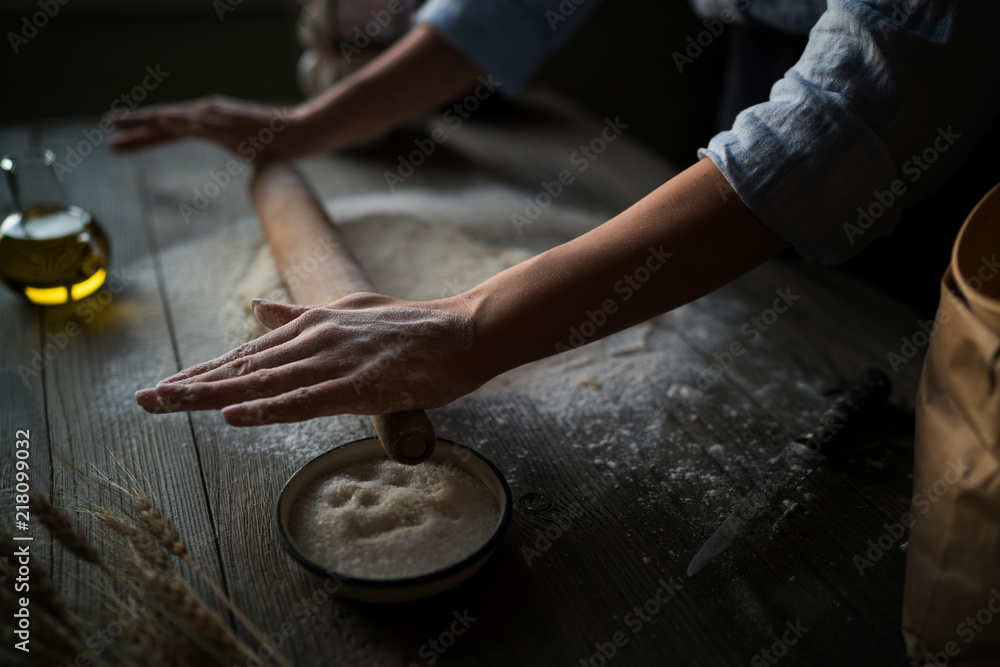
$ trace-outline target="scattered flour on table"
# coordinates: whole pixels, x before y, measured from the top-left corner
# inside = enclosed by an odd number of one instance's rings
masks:
[[[417,466],[407,466],[390,460],[372,459],[351,464],[316,481],[306,488],[293,507],[289,530],[292,541],[310,558],[327,569],[349,576],[378,579],[404,578],[429,573],[456,563],[474,552],[488,540],[499,520],[499,510],[494,496],[480,480],[451,463],[432,460]]]
[[[463,400],[473,401],[484,418],[480,427],[461,438],[473,447],[495,441],[510,425],[503,420],[509,402],[526,400],[538,414],[569,434],[578,448],[617,462],[618,475],[637,472],[654,463],[675,482],[694,475],[722,475],[721,466],[752,467],[757,458],[737,459],[736,448],[705,453],[687,431],[687,424],[712,431],[712,424],[699,419],[694,408],[703,403],[715,405],[709,393],[696,388],[708,363],[675,338],[677,331],[710,351],[727,344],[754,307],[724,291],[578,349],[519,367],[494,379]],[[405,299],[429,299],[460,292],[562,240],[584,233],[605,220],[604,214],[552,207],[531,225],[515,229],[509,213],[523,209],[523,193],[499,188],[469,188],[446,193],[423,191],[391,194],[359,194],[330,200],[325,204],[379,290]],[[203,361],[266,332],[248,309],[251,297],[290,301],[256,220],[250,217],[213,229],[195,230],[200,236],[165,249],[164,265],[184,266],[191,275],[187,284],[203,284],[203,290],[171,296],[172,304],[186,313],[177,323],[185,340],[198,340],[185,364]],[[271,426],[227,435],[226,443],[251,452],[288,453],[303,461],[341,442],[371,434],[367,418],[342,416],[295,424]],[[745,429],[754,425],[751,414],[726,405],[724,418]],[[757,399],[774,400],[787,380],[776,368],[773,386],[759,388]],[[149,369],[148,386],[175,370],[166,354],[163,368]],[[815,394],[817,406],[826,403],[815,388],[795,386],[804,399]],[[513,454],[527,462],[533,453],[521,448]],[[746,447],[767,451],[748,435]]]
[[[455,296],[536,254],[524,248],[487,243],[473,236],[469,229],[510,225],[510,219],[499,215],[484,218],[482,210],[466,209],[472,203],[459,201],[443,209],[441,202],[446,197],[425,195],[401,211],[394,198],[355,197],[328,205],[338,223],[338,229],[371,279],[378,292],[407,300],[428,300]],[[269,247],[261,240],[260,246],[232,293],[227,306],[227,333],[236,345],[264,334],[267,330],[255,320],[250,309],[250,300],[258,296],[290,304],[291,298],[284,286]]]

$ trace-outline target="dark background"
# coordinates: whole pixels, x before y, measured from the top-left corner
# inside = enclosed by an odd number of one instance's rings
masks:
[[[0,124],[98,116],[106,112],[117,97],[141,81],[146,65],[158,65],[171,75],[148,96],[147,104],[184,100],[215,93],[246,99],[288,104],[303,99],[295,80],[295,63],[301,51],[294,32],[299,5],[291,0],[243,0],[220,20],[211,0],[164,0],[135,3],[124,0],[71,0],[15,55],[6,34],[21,31],[22,17],[39,11],[39,1],[54,3],[59,0],[5,0],[0,12],[4,44],[0,47],[5,104],[0,107]],[[705,145],[718,128],[717,111],[733,28],[726,29],[695,61],[678,72],[671,55],[685,48],[686,40],[705,29],[683,0],[605,0],[568,44],[543,65],[532,82],[556,89],[599,117],[618,116],[629,125],[629,135],[681,168],[695,162],[697,148]],[[896,233],[873,243],[863,254],[837,267],[904,301],[925,315],[934,313],[938,298],[938,282],[947,265],[953,239],[969,210],[1000,178],[1000,161],[991,158],[1000,148],[1000,131],[993,130],[947,189],[906,211]],[[745,73],[756,72],[757,63],[743,63]]]
[[[109,110],[110,102],[142,80],[145,66],[158,64],[171,75],[149,97],[146,103],[177,101],[215,93],[246,99],[285,103],[304,99],[295,82],[295,63],[301,51],[294,32],[299,5],[289,0],[244,0],[220,21],[210,0],[169,0],[137,3],[109,0],[70,0],[15,56],[6,35],[21,30],[21,17],[38,11],[38,2],[5,0],[0,16],[4,44],[0,47],[6,102],[0,110],[0,123],[99,115]],[[555,88],[598,115],[618,115],[629,124],[629,133],[681,166],[694,162],[696,149],[707,142],[715,130],[715,111],[726,51],[725,34],[680,74],[670,56],[688,37],[704,29],[684,1],[605,0],[566,47],[549,59],[535,77],[535,82]]]

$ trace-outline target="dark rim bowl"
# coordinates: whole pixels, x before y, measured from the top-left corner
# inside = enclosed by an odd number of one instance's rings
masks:
[[[274,516],[279,543],[299,564],[314,575],[332,580],[337,587],[330,593],[344,597],[369,602],[402,602],[424,598],[449,590],[472,576],[491,556],[510,521],[513,503],[509,485],[502,474],[493,463],[472,449],[439,437],[431,460],[450,461],[483,482],[495,496],[500,513],[496,526],[486,542],[465,558],[444,568],[416,576],[390,579],[374,579],[345,575],[325,568],[313,561],[295,545],[286,529],[286,524],[295,501],[303,490],[319,477],[357,461],[386,456],[376,436],[348,442],[319,455],[304,465],[286,482],[278,498]]]

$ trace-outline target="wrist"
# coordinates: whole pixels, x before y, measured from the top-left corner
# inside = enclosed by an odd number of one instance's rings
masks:
[[[483,384],[498,375],[523,363],[516,360],[510,334],[505,330],[509,319],[502,316],[498,301],[484,283],[461,294],[427,303],[426,307],[443,310],[462,316],[470,322],[472,327],[472,342],[463,359],[463,374],[475,382],[477,386]]]

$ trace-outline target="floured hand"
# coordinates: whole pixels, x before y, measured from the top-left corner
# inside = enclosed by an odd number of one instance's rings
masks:
[[[254,302],[254,314],[272,331],[217,358],[182,371],[160,382],[156,387],[137,391],[136,400],[143,408],[152,413],[220,409],[228,423],[239,426],[291,422],[335,414],[381,414],[444,405],[478,387],[486,378],[476,378],[468,362],[473,341],[473,322],[467,316],[383,296],[357,293],[327,306],[289,306],[259,299]]]

